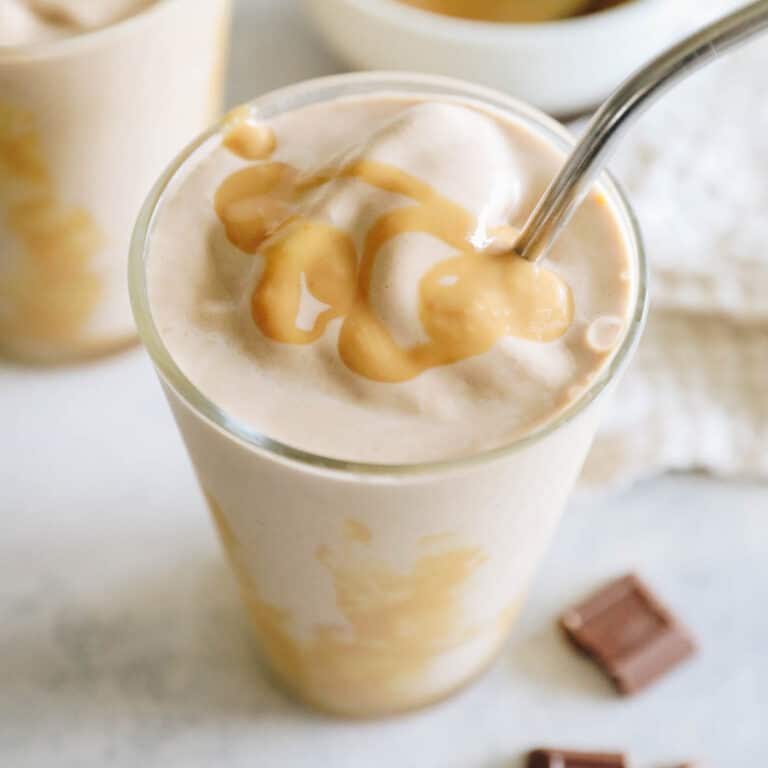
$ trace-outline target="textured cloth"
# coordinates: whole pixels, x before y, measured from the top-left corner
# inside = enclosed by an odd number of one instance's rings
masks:
[[[640,221],[651,266],[651,315],[639,352],[618,389],[584,471],[583,485],[601,487],[628,483],[641,476],[664,470],[703,470],[720,476],[768,477],[768,41],[760,40],[716,63],[670,92],[633,128],[610,166],[627,192]],[[711,11],[734,5],[731,0],[711,0]]]

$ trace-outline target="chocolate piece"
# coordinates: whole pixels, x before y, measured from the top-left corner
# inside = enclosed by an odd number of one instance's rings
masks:
[[[630,694],[637,692],[663,675],[694,652],[695,646],[689,634],[675,618],[654,596],[635,574],[630,574],[611,583],[584,602],[566,611],[559,621],[570,640],[581,650],[590,655],[608,675],[621,693]]]
[[[527,768],[627,768],[624,755],[617,753],[589,753],[558,749],[538,749],[531,752],[528,757]]]

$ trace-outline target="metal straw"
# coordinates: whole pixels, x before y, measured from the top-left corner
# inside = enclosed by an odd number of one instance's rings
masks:
[[[768,0],[759,0],[715,22],[692,35],[660,55],[621,84],[605,102],[594,116],[562,169],[549,186],[524,226],[512,250],[523,258],[535,262],[546,254],[569,221],[627,128],[666,90],[710,62],[762,32],[768,28]]]

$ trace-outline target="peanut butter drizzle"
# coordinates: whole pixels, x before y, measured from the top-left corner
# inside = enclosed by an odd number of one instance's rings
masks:
[[[223,141],[224,145],[234,153],[245,159],[254,160],[262,160],[267,158],[275,151],[277,143],[274,132],[268,125],[256,122],[254,116],[246,105],[231,111],[226,118],[228,129]]]
[[[347,521],[338,549],[320,548],[315,556],[332,578],[337,608],[345,620],[344,625],[318,625],[305,640],[294,637],[290,614],[280,607],[262,599],[225,514],[210,494],[206,495],[218,532],[238,577],[263,650],[283,680],[317,705],[354,713],[357,708],[390,699],[387,709],[397,710],[403,703],[399,700],[439,656],[472,639],[479,632],[494,632],[501,638],[522,603],[518,599],[488,626],[469,628],[462,622],[461,597],[464,584],[486,559],[480,550],[470,547],[448,548],[445,536],[439,550],[428,539],[421,542],[423,551],[410,571],[398,571],[371,553],[372,537],[358,534],[369,529],[358,521]]]
[[[478,250],[469,243],[477,224],[471,214],[417,178],[393,166],[369,160],[358,160],[336,169],[305,177],[287,164],[272,162],[254,165],[234,173],[223,182],[215,195],[215,208],[230,241],[245,252],[262,254],[265,266],[251,299],[252,318],[267,338],[289,344],[309,344],[321,337],[331,320],[343,318],[338,344],[340,358],[351,370],[379,383],[410,380],[427,370],[488,352],[503,335],[543,342],[553,341],[565,333],[573,316],[572,294],[566,283],[553,272],[513,256]],[[409,347],[400,346],[371,306],[371,279],[380,249],[399,235],[417,232],[429,234],[454,248],[458,254],[435,265],[421,278],[419,316],[430,341]],[[326,223],[300,216],[296,207],[306,193],[337,178],[358,179],[374,187],[408,199],[406,204],[379,217],[367,232],[360,257],[349,234]],[[327,306],[308,331],[296,325],[301,299],[302,275],[312,296]],[[251,143],[241,134],[248,126],[239,124],[236,136],[224,142],[235,153]]]
[[[3,223],[22,245],[24,255],[19,264],[0,273],[0,344],[8,343],[14,346],[20,341],[59,342],[76,340],[82,327],[99,299],[101,291],[99,279],[89,268],[89,263],[103,245],[103,235],[87,211],[67,206],[57,199],[55,185],[46,164],[41,140],[35,131],[32,116],[23,110],[0,104],[0,213]]]

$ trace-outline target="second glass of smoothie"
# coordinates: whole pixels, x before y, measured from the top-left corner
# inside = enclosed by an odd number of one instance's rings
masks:
[[[602,404],[637,344],[646,309],[645,264],[635,220],[610,178],[600,180],[546,261],[535,266],[503,252],[562,162],[571,140],[558,123],[504,95],[459,82],[425,76],[365,74],[314,81],[269,94],[236,111],[177,158],[150,196],[135,231],[130,270],[132,300],[141,335],[154,361],[268,660],[279,679],[307,702],[330,712],[361,717],[399,712],[439,700],[477,675],[505,643],[598,426]]]
[[[125,282],[126,260],[131,231],[146,193],[171,156],[220,115],[228,49],[231,0],[0,0],[0,323],[0,355],[35,363],[59,363],[108,352],[136,340]]]

